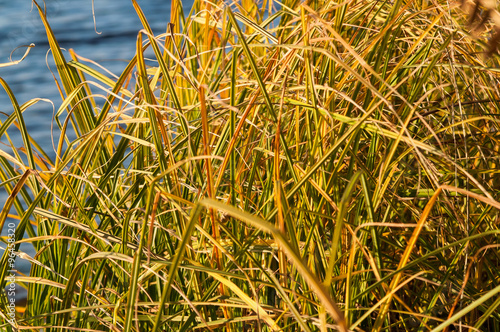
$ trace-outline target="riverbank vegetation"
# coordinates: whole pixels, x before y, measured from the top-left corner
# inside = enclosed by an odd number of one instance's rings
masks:
[[[137,2],[131,1],[144,27],[137,35],[137,53],[118,78],[72,51],[62,52],[41,7],[36,6],[45,27],[63,102],[57,103],[54,118],[54,159],[31,137],[24,122],[37,98],[19,105],[4,81],[0,81],[11,98],[14,111],[0,127],[3,142],[0,158],[1,185],[10,195],[0,214],[0,226],[17,219],[16,248],[22,241],[34,244],[36,256],[17,255],[32,262],[30,275],[16,278],[18,284],[29,289],[25,312],[7,322],[8,296],[1,294],[2,330],[95,331],[281,331],[405,331],[500,330],[499,172],[499,57],[488,43],[491,25],[471,33],[465,12],[447,1],[310,1],[306,3],[244,0],[228,5],[197,0],[190,11],[174,0],[165,34],[153,34]],[[16,127],[23,139],[22,147],[15,147],[6,132]],[[5,252],[0,267],[0,278],[5,286],[9,269]]]

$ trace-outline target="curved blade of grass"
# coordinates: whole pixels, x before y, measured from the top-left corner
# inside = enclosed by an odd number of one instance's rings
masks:
[[[5,63],[0,63],[0,68],[5,67],[6,67],[18,64],[24,60],[28,55],[31,49],[32,48],[36,45],[32,43],[30,45],[20,46],[21,47],[25,47],[27,48],[24,54],[21,58],[22,59],[12,61]],[[16,49],[19,48],[18,46]]]
[[[66,94],[70,94],[76,87],[80,83],[80,79],[77,74],[75,69],[69,66],[68,65],[55,37],[55,36],[49,24],[45,13],[35,0],[33,2],[37,8],[45,28],[47,37],[54,60]],[[91,107],[89,101],[85,99],[85,95],[83,91],[79,94],[79,99],[81,102],[76,113],[78,128],[74,128],[77,133],[79,128],[84,133],[89,132],[96,124],[95,120],[96,120]]]
[[[73,60],[67,63],[69,67],[70,66],[83,72],[89,75],[110,87],[111,88],[115,88],[116,84],[115,81],[96,70],[80,62]],[[121,93],[127,97],[132,98],[133,96],[132,92],[124,88],[120,87],[120,88],[117,92]]]
[[[199,204],[209,208],[213,208],[217,210],[222,211],[235,218],[245,222],[272,235],[282,248],[299,272],[314,291],[327,311],[339,326],[339,330],[346,332],[347,328],[343,314],[340,310],[335,302],[321,283],[302,260],[301,256],[292,247],[284,235],[274,226],[268,222],[254,216],[246,212],[237,209],[233,207],[212,199],[202,199]]]
[[[18,103],[12,91],[5,81],[0,76],[0,83],[4,89],[7,93],[10,99],[16,115],[17,120],[20,126],[20,129],[23,141],[25,147],[28,160],[29,167],[34,170],[36,167],[35,163],[32,149],[26,125],[24,121],[23,115]]]

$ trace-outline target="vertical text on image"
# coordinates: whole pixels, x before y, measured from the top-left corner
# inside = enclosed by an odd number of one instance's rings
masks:
[[[16,299],[16,279],[15,258],[16,258],[15,251],[15,246],[16,224],[11,222],[7,224],[8,228],[7,240],[8,262],[7,260],[8,268],[7,285],[6,287],[7,297],[9,301],[8,307],[8,311],[7,315],[10,324],[17,326],[16,321],[16,307],[15,303]]]

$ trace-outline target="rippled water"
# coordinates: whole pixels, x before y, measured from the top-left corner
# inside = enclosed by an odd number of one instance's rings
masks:
[[[142,27],[130,0],[97,0],[94,4],[96,30],[94,24],[91,0],[46,0],[48,20],[59,43],[62,48],[73,48],[77,54],[95,61],[117,74],[124,69],[127,63],[134,55],[137,33]],[[43,26],[37,10],[31,6],[31,0],[0,0],[0,63],[8,62],[11,52],[18,46],[36,44],[26,59],[18,65],[0,68],[0,75],[13,90],[19,105],[33,98],[44,98],[52,100],[56,109],[60,106],[61,100],[52,75],[46,63],[55,71],[50,53],[46,62],[46,57],[49,47]],[[53,108],[50,103],[41,102],[27,110],[24,115],[29,132],[51,157],[55,155],[51,140],[51,123]],[[137,0],[156,35],[165,32],[170,15],[170,1],[160,0]],[[4,90],[0,88],[0,121],[13,112],[10,100]],[[21,136],[14,129],[8,132],[17,149],[22,146]],[[16,262],[16,268],[25,274],[29,273],[29,263],[18,258]],[[12,150],[6,143],[5,136],[0,138],[0,149],[12,155]],[[13,60],[20,59],[26,48],[20,48],[12,54]],[[7,196],[5,191],[0,187],[0,206],[4,206]],[[22,250],[33,256],[33,249],[28,245],[23,245]],[[192,0],[184,2],[185,11],[191,6]],[[7,234],[5,225],[2,236]],[[0,243],[0,247],[5,248],[5,243]],[[65,53],[67,60],[69,55]]]

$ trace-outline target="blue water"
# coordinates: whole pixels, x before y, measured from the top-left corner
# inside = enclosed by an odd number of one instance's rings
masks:
[[[78,55],[94,60],[114,73],[119,74],[134,55],[137,33],[142,27],[130,0],[95,0],[94,7],[96,29],[94,25],[91,0],[46,0],[47,17],[61,48],[73,48]],[[50,52],[46,58],[49,47],[44,28],[36,8],[31,6],[31,0],[0,0],[0,63],[9,62],[9,57],[12,51],[22,45],[36,44],[27,57],[18,65],[0,68],[0,75],[12,89],[20,105],[33,98],[43,98],[51,100],[57,110],[61,103],[61,99],[48,65],[57,75]],[[51,140],[51,126],[53,107],[50,103],[41,102],[26,111],[24,116],[29,132],[52,159],[55,155]],[[165,33],[170,15],[170,1],[160,0],[138,0],[155,34]],[[4,90],[0,88],[0,121],[4,121],[7,115],[12,114],[13,110],[10,100]],[[17,258],[15,268],[25,274],[29,274],[30,265],[27,261]],[[9,134],[17,149],[22,146],[22,138],[16,130],[10,130]],[[12,155],[12,151],[4,135],[0,140],[0,149]],[[20,250],[33,257],[35,252],[30,245],[22,245]],[[19,48],[12,55],[13,60],[20,59],[25,52],[25,48]],[[0,207],[4,206],[7,196],[6,191],[0,188]],[[184,3],[185,11],[191,6],[192,0]],[[3,226],[2,237],[7,235],[7,226]],[[0,241],[0,247],[5,249],[5,244]],[[66,60],[70,59],[69,54],[65,52]],[[4,252],[0,248],[0,256]],[[43,6],[43,0],[38,3]]]

